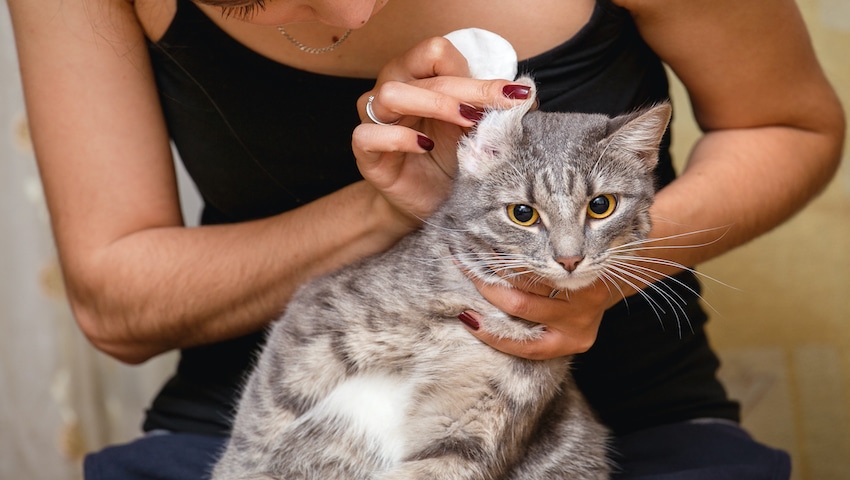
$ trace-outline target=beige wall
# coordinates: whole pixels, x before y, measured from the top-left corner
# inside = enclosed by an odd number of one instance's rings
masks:
[[[826,190],[802,212],[778,229],[723,257],[701,266],[699,270],[735,288],[706,280],[705,300],[713,310],[709,331],[723,362],[723,378],[733,395],[742,402],[745,424],[758,439],[789,451],[794,458],[794,480],[834,480],[850,478],[850,299],[850,166],[845,161],[836,177]],[[800,0],[818,55],[844,104],[846,113],[850,104],[850,0]],[[683,89],[677,83],[673,95],[679,109],[675,123],[674,153],[679,160],[685,159],[691,143],[698,133],[689,114]]]

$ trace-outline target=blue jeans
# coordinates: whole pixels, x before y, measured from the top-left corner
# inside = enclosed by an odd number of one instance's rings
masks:
[[[615,439],[613,443],[613,458],[619,467],[611,480],[787,480],[790,476],[790,457],[784,452],[767,447],[753,440],[743,429],[729,422],[717,421],[694,421],[661,426],[629,434]],[[206,480],[225,445],[226,438],[189,434],[166,434],[150,434],[128,444],[110,447],[85,458],[85,480]]]
[[[791,463],[789,455],[783,451],[771,448],[757,442],[739,426],[730,421],[714,420],[698,420],[654,427],[614,439],[612,457],[619,466],[611,480],[789,480],[791,473]]]

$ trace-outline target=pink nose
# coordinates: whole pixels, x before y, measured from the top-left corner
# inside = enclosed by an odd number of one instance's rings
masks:
[[[572,256],[568,257],[557,258],[557,262],[561,264],[566,271],[571,272],[576,270],[581,261],[585,258],[581,256]]]

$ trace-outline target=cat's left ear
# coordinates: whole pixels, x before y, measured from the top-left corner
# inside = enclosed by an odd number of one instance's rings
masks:
[[[672,114],[671,104],[664,102],[648,109],[616,117],[610,120],[608,129],[610,133],[603,142],[608,142],[608,147],[619,150],[640,161],[643,168],[653,169],[658,160],[658,152],[660,144],[665,133]]]
[[[508,109],[489,109],[468,136],[463,138],[459,145],[458,155],[459,165],[462,170],[476,176],[481,175],[495,165],[500,163],[502,159],[510,159],[514,148],[514,144],[522,135],[522,119],[534,105],[536,101],[536,89],[532,78],[527,76],[516,78],[515,82],[529,86],[531,90],[529,98],[518,105]]]

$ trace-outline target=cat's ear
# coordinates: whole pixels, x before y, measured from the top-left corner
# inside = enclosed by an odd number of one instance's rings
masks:
[[[659,146],[665,133],[672,114],[671,104],[664,102],[648,109],[616,117],[610,120],[608,128],[609,134],[603,142],[607,142],[607,147],[622,151],[631,157],[638,159],[644,168],[653,169],[658,160],[658,154]]]
[[[464,171],[475,176],[481,175],[502,161],[511,158],[515,143],[522,135],[522,119],[535,104],[536,100],[536,91],[533,80],[526,75],[517,79],[515,83],[526,85],[530,87],[531,91],[529,98],[517,106],[507,109],[494,109],[488,110],[469,135],[461,140],[458,152],[459,167]]]

